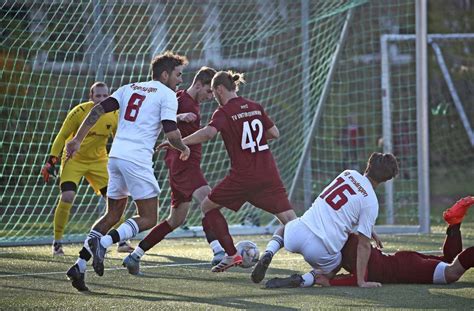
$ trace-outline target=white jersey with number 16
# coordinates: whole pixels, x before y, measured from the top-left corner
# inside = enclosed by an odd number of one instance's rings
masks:
[[[109,156],[126,160],[142,165],[151,166],[155,143],[161,130],[161,120],[171,120],[176,122],[176,116],[178,105],[175,92],[159,81],[148,81],[129,84],[121,87],[111,95],[119,102],[120,108],[118,127]]]
[[[346,170],[330,183],[316,199],[310,209],[301,217],[301,221],[307,225],[312,232],[322,240],[330,253],[334,254],[340,251],[347,239],[350,232],[357,228],[358,232],[370,238],[378,213],[379,206],[377,198],[371,183],[368,178],[353,170]]]

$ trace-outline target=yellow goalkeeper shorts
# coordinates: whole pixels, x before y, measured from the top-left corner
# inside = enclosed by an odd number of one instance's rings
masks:
[[[100,159],[94,162],[77,160],[75,159],[70,159],[67,161],[63,161],[61,165],[60,176],[60,183],[68,182],[72,182],[79,186],[80,181],[82,177],[85,177],[88,182],[92,187],[97,194],[100,195],[100,189],[106,187],[108,183],[108,173],[107,168],[108,158],[104,159]]]

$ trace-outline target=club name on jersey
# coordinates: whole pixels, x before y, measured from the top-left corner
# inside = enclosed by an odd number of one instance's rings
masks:
[[[137,85],[134,82],[133,84],[129,86],[134,90],[140,90],[145,92],[152,93],[157,92],[157,88],[149,87],[145,87]]]
[[[244,118],[251,117],[257,115],[262,115],[262,112],[259,110],[253,110],[255,111],[251,111],[239,113],[231,116],[232,120],[235,121]]]
[[[361,193],[364,197],[367,197],[368,195],[366,191],[361,185],[359,182],[357,182],[353,176],[348,176],[348,178],[353,184],[357,189],[357,191]]]

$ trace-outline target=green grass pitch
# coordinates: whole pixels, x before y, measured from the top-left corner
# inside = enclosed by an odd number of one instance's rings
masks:
[[[121,265],[123,254],[116,253],[114,247],[107,257],[105,275],[98,278],[90,267],[86,279],[91,292],[87,294],[82,294],[73,289],[65,276],[65,272],[75,260],[80,244],[65,246],[66,257],[52,259],[49,246],[8,247],[0,248],[0,310],[25,309],[90,309],[94,310],[127,309],[239,309],[273,309],[362,308],[401,308],[472,309],[474,305],[474,270],[468,271],[457,283],[449,285],[387,285],[374,289],[363,289],[347,287],[268,290],[249,281],[250,269],[234,268],[224,273],[211,273],[209,263],[211,253],[204,239],[167,239],[153,249],[144,257],[142,265],[145,275],[140,277],[130,276]],[[383,235],[386,253],[402,249],[425,251],[439,251],[444,239],[445,226],[434,226],[430,235]],[[301,256],[281,250],[275,257],[266,277],[286,276],[295,272],[305,272],[310,269]],[[464,247],[474,246],[474,221],[462,224]],[[235,241],[249,239],[256,242],[260,249],[264,249],[269,236],[238,236]]]

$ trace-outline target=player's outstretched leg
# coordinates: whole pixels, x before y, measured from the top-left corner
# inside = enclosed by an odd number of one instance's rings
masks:
[[[283,227],[281,227],[280,231],[277,230],[268,243],[265,251],[260,258],[251,274],[251,280],[255,283],[259,283],[265,278],[266,272],[271,262],[274,255],[279,249],[283,247],[283,240],[282,235]]]
[[[209,230],[208,226],[212,224],[213,228],[212,229],[218,238],[219,242],[225,250],[228,255],[223,258],[218,264],[212,267],[211,272],[223,272],[232,267],[242,264],[242,256],[238,254],[234,244],[231,236],[229,232],[227,223],[220,211],[216,208],[206,212],[204,218],[202,219],[202,223],[205,231]],[[206,202],[211,202],[207,197],[203,204]]]
[[[213,267],[220,263],[222,261],[226,254],[224,249],[219,242],[216,236],[212,230],[211,228],[211,224],[208,223],[208,220],[205,216],[202,220],[203,224],[203,229],[205,233],[206,238],[213,252],[213,257],[211,261],[211,267]]]
[[[90,239],[89,239],[88,243],[91,251],[92,252],[93,260],[92,265],[94,270],[99,276],[103,276],[104,272],[104,260],[106,252],[107,249],[101,245],[100,240],[100,238],[95,237]]]
[[[236,254],[232,256],[224,256],[224,257],[217,265],[212,267],[211,271],[214,272],[223,272],[232,267],[241,265],[243,261],[242,256]]]
[[[269,252],[264,252],[255,266],[251,274],[251,280],[255,283],[259,283],[265,278],[266,272],[272,260],[273,255]]]
[[[72,286],[81,292],[83,291],[87,291],[89,290],[85,283],[85,272],[80,272],[80,270],[78,264],[74,264],[67,272],[66,275],[69,280],[72,281]]]
[[[443,213],[443,217],[446,222],[451,225],[461,223],[466,214],[469,207],[474,204],[474,196],[468,196],[457,201],[452,207],[448,209]]]
[[[140,258],[134,254],[129,254],[128,256],[124,258],[122,265],[127,268],[128,272],[133,275],[141,275],[140,268]]]

